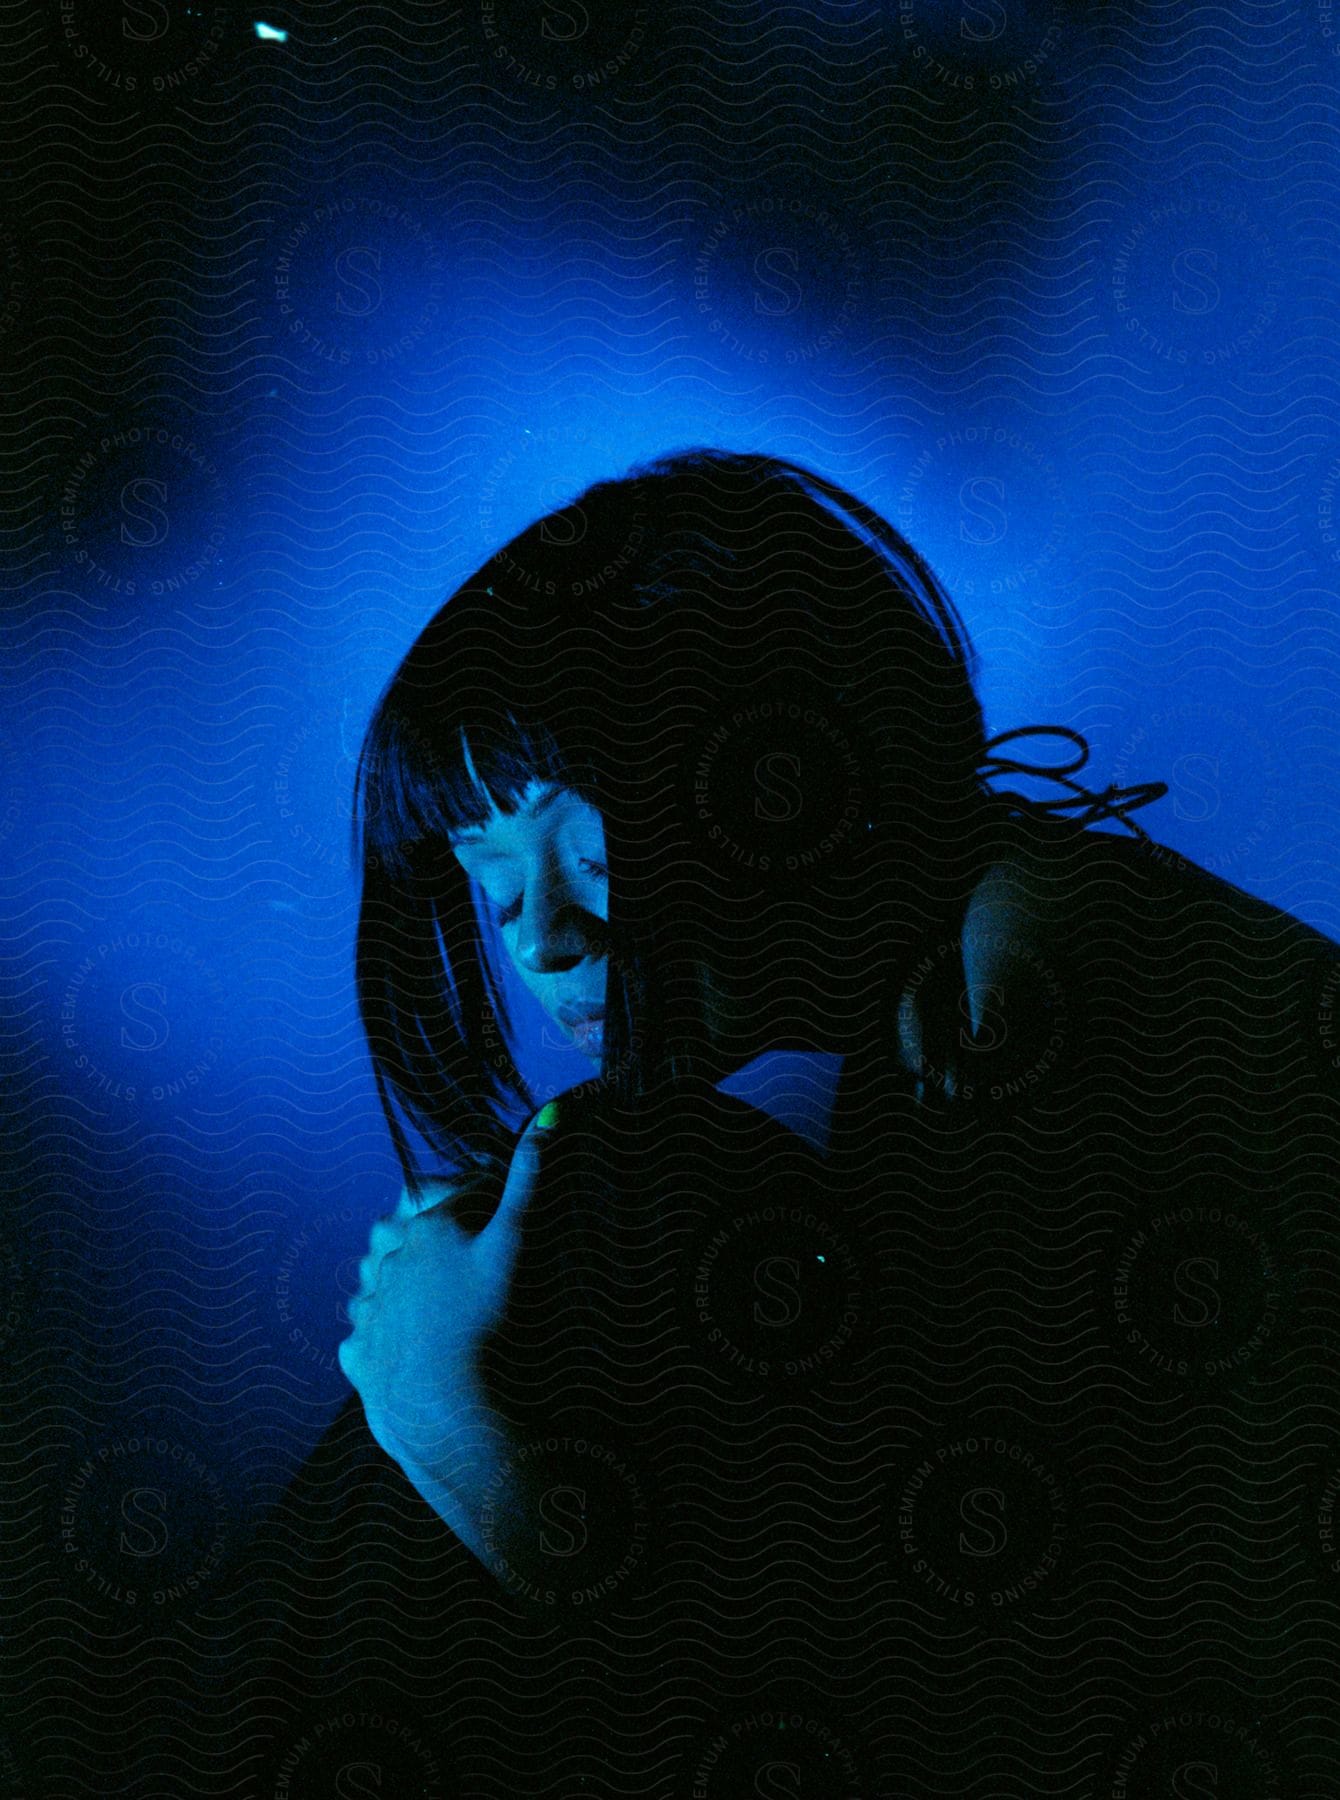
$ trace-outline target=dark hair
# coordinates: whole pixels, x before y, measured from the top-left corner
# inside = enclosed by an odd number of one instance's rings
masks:
[[[685,971],[734,896],[861,897],[862,950],[894,969],[926,922],[960,917],[976,864],[987,740],[974,684],[975,658],[961,617],[924,559],[871,507],[796,462],[696,447],[657,458],[592,486],[512,539],[457,590],[425,627],[382,694],[365,738],[355,785],[354,855],[363,867],[355,978],[379,1094],[410,1188],[421,1181],[400,1117],[429,1143],[440,1174],[505,1166],[512,1135],[535,1105],[516,1064],[500,976],[468,881],[451,852],[447,834],[486,816],[464,749],[496,805],[511,808],[534,777],[569,784],[603,812],[610,877],[605,1084],[626,1100],[690,1068],[704,1029],[700,996]],[[760,767],[758,724],[768,706],[847,749],[852,800],[822,854],[732,861],[707,847],[696,770],[725,768],[709,758],[731,734]],[[721,777],[717,799],[730,810],[730,782]],[[836,795],[834,766],[819,776]]]

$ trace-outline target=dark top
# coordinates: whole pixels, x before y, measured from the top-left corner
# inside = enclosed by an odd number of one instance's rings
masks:
[[[1045,820],[1001,820],[1001,855],[968,936],[973,993],[964,994],[962,941],[930,941],[889,992],[888,1061],[844,1075],[828,1157],[741,1101],[687,1086],[631,1122],[594,1115],[568,1130],[545,1196],[559,1224],[524,1280],[588,1289],[580,1332],[541,1323],[517,1349],[510,1390],[550,1480],[535,1523],[553,1570],[544,1585],[500,1585],[461,1547],[373,1442],[352,1397],[325,1435],[223,1606],[236,1652],[218,1661],[220,1763],[268,1793],[378,1792],[370,1767],[387,1793],[674,1796],[967,1794],[1242,1795],[1336,1791],[1340,1759],[1326,1731],[1338,1592],[1326,1590],[1325,1486],[1340,1465],[1335,1366],[1338,947],[1319,933],[1156,846]]]

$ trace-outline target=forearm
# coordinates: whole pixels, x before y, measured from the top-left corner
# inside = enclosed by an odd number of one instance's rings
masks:
[[[492,1571],[496,1560],[489,1548],[491,1534],[487,1499],[482,1497],[475,1482],[455,1476],[444,1479],[443,1473],[405,1461],[401,1466],[410,1482],[434,1511],[475,1558]]]
[[[552,1559],[546,1556],[536,1524],[540,1496],[545,1490],[545,1472],[522,1446],[520,1434],[479,1395],[459,1400],[450,1422],[429,1434],[411,1429],[402,1419],[384,1444],[419,1493],[469,1551],[509,1590],[544,1585],[543,1577],[552,1573]]]

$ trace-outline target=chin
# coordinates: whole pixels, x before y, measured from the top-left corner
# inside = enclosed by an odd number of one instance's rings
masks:
[[[602,1021],[585,1028],[563,1027],[571,1046],[586,1059],[598,1065],[602,1062],[604,1051],[604,1026]]]

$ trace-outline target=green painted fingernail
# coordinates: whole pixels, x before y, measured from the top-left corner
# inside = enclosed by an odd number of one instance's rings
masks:
[[[556,1100],[551,1100],[544,1105],[536,1115],[533,1124],[533,1128],[538,1131],[546,1131],[554,1128],[558,1122],[559,1114],[559,1108]]]

